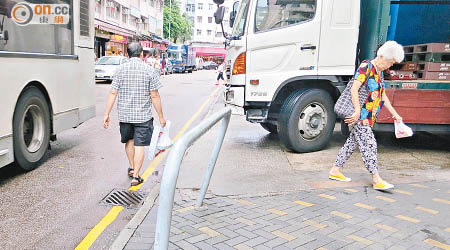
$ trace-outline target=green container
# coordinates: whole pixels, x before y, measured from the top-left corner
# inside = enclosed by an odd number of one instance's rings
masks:
[[[376,57],[376,52],[379,47],[386,41],[388,28],[390,23],[390,0],[361,0],[360,28],[359,37],[358,48],[359,52],[358,57],[359,61],[367,59],[372,59]]]

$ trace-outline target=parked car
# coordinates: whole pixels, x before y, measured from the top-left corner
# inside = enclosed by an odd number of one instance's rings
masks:
[[[212,61],[208,61],[207,63],[206,61],[203,68],[208,70],[212,69],[217,70],[218,66],[218,64]]]
[[[168,58],[166,61],[166,74],[172,74],[174,73],[174,69],[172,64]],[[160,59],[160,65],[162,65],[162,59]],[[162,68],[161,70],[161,75],[162,73]]]
[[[96,62],[95,67],[95,79],[98,80],[104,80],[110,82],[112,82],[113,77],[116,71],[119,66],[120,65],[127,61],[127,58],[122,56],[106,56],[102,57]]]

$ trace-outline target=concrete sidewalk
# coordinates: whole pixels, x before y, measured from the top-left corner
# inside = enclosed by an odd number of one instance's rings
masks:
[[[370,177],[363,166],[359,154],[355,154],[348,163],[345,172],[354,180],[350,183],[341,183],[327,180],[327,173],[345,139],[337,130],[328,148],[323,151],[305,154],[290,153],[280,144],[276,135],[270,135],[257,124],[250,124],[241,116],[233,116],[210,184],[204,208],[193,208],[217,134],[218,126],[214,128],[192,146],[185,156],[179,175],[171,228],[170,249],[366,249],[450,249],[450,160],[448,149],[441,149],[446,140],[424,137],[410,143],[393,140],[387,135],[380,135],[379,142],[381,173],[385,179],[396,184],[396,191],[383,193],[372,190]],[[156,218],[158,186],[155,186],[144,205],[114,243],[113,249],[152,249]],[[433,141],[435,148],[420,146],[428,140]],[[214,107],[213,112],[224,106],[219,101]]]

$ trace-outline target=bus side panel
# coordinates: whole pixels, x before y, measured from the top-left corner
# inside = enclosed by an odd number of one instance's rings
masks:
[[[78,57],[78,65],[72,70],[77,72],[78,77],[73,78],[77,80],[78,90],[78,95],[76,100],[79,113],[78,116],[77,125],[95,116],[95,68],[94,64],[95,60],[94,43],[94,37],[95,33],[94,26],[94,17],[95,1],[80,0],[82,1],[74,1],[74,35],[75,53]],[[89,10],[87,10],[89,15],[89,34],[88,36],[80,34],[80,24],[81,2],[85,3],[89,2]]]

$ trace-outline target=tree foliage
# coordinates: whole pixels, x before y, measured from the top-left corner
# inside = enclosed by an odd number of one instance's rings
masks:
[[[175,43],[178,41],[184,42],[190,39],[192,32],[193,26],[191,22],[187,13],[184,13],[182,16],[180,13],[180,3],[176,0],[172,0],[172,5],[170,8],[170,0],[165,0],[164,5],[163,33],[165,38],[169,38],[169,23],[170,25],[170,40]]]

